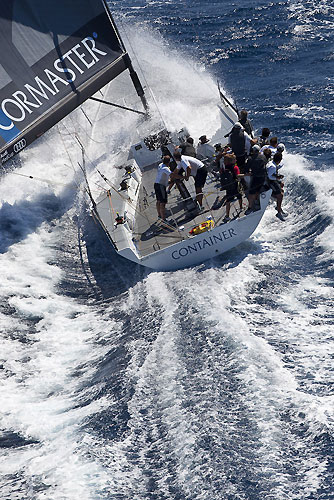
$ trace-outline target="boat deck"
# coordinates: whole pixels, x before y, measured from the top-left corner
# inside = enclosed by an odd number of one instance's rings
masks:
[[[186,200],[182,198],[180,191],[175,184],[168,197],[168,202],[166,206],[166,222],[159,219],[157,215],[154,187],[157,166],[155,165],[144,170],[138,199],[136,221],[133,233],[133,239],[140,254],[145,256],[172,244],[192,237],[189,233],[192,229],[208,219],[213,219],[215,226],[222,224],[226,213],[224,198],[226,192],[220,190],[220,183],[213,173],[209,172],[203,192],[203,210],[199,210],[195,197],[194,179],[190,177],[189,181],[184,183],[189,192],[191,198]],[[240,213],[238,199],[231,203],[230,215],[231,219],[244,216],[244,211],[248,206],[246,198],[243,196],[243,209]]]

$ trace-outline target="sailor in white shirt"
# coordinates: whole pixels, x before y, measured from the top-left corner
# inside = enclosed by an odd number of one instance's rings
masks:
[[[208,160],[209,163],[214,160],[215,154],[216,153],[215,148],[211,145],[207,143],[209,143],[209,139],[207,139],[206,135],[204,135],[199,138],[200,143],[199,141],[197,148],[196,153],[197,158],[201,160]]]
[[[260,153],[263,153],[265,149],[269,149],[271,152],[271,159],[277,151],[277,148],[275,147],[273,147],[269,145],[266,145],[261,148]]]
[[[278,177],[278,170],[282,168],[283,167],[283,163],[281,162],[278,164],[277,165],[273,159],[267,166],[267,171],[268,179],[273,181],[277,181]],[[275,153],[274,158],[278,159],[278,155],[277,158]]]
[[[154,186],[157,201],[156,204],[158,215],[162,220],[165,220],[165,206],[167,202],[167,187],[169,183],[169,179],[171,174],[171,171],[169,167],[170,160],[170,156],[164,156],[162,163],[159,164]]]
[[[284,191],[280,180],[283,176],[278,175],[278,170],[283,166],[282,161],[282,153],[275,153],[272,161],[268,164],[267,169],[267,173],[269,181],[269,185],[272,190],[272,195],[276,198],[277,202],[277,213],[276,215],[280,220],[285,221],[284,216],[288,215],[282,210],[282,204]]]
[[[180,171],[182,168],[185,172],[184,180],[188,181],[190,176],[194,177],[195,183],[196,199],[202,208],[203,194],[202,190],[205,184],[207,175],[207,169],[202,161],[198,159],[189,156],[181,155],[179,152],[174,153],[174,158],[177,164],[177,165],[171,177],[173,181],[173,179],[180,179],[184,178],[180,175]]]
[[[278,142],[278,138],[276,137],[272,137],[270,140],[269,145],[264,145],[261,149],[260,151],[262,154],[265,149],[270,149],[273,157],[276,152],[277,152]]]

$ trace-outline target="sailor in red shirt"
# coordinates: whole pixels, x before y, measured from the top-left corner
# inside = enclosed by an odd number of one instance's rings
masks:
[[[244,176],[240,172],[239,168],[236,164],[236,156],[233,154],[226,154],[224,157],[224,165],[221,169],[221,185],[223,190],[226,190],[226,215],[224,219],[225,223],[230,220],[230,204],[235,198],[238,199],[239,203],[240,210],[242,210],[242,196],[239,189],[238,179]]]

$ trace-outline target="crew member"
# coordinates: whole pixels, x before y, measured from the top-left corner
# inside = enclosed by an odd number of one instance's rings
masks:
[[[269,141],[269,145],[264,145],[261,149],[261,154],[264,150],[265,149],[270,149],[273,157],[276,152],[277,152],[278,143],[278,139],[275,135],[274,137],[271,137]]]
[[[209,139],[207,139],[206,135],[201,135],[203,136],[199,137],[199,141],[196,152],[196,157],[202,161],[207,160],[209,164],[213,161],[215,156],[216,152],[215,148],[211,145],[207,143],[209,143]]]
[[[177,165],[171,176],[171,180],[180,179],[188,180],[190,176],[194,176],[195,183],[196,199],[200,207],[202,208],[203,196],[203,188],[205,184],[207,176],[207,168],[201,160],[186,155],[182,155],[178,152],[174,152],[174,158]],[[184,178],[180,173],[181,169],[183,169],[185,173]]]
[[[288,215],[282,210],[283,193],[284,193],[280,180],[284,177],[277,172],[281,167],[282,157],[282,153],[275,153],[272,161],[268,164],[267,169],[267,173],[269,181],[269,185],[272,190],[272,196],[276,198],[277,204],[277,212],[276,216],[282,221],[285,221],[284,216]]]
[[[223,222],[228,222],[230,219],[230,209],[231,203],[235,198],[238,199],[240,211],[242,210],[242,196],[239,190],[239,186],[238,181],[244,175],[240,175],[240,171],[236,163],[236,158],[234,154],[226,154],[224,157],[224,164],[221,169],[221,186],[222,190],[226,190],[226,215]]]
[[[236,157],[236,161],[239,168],[242,173],[244,173],[244,167],[246,160],[247,156],[249,153],[252,142],[253,142],[251,138],[245,131],[240,123],[236,122],[229,136],[229,140],[228,141],[234,154]]]
[[[192,157],[196,157],[196,151],[194,146],[194,142],[193,138],[189,136],[190,137],[187,137],[185,142],[180,145],[176,147],[176,151],[181,152],[182,155],[190,156]]]
[[[264,155],[260,153],[260,148],[258,145],[254,145],[251,150],[251,155],[246,164],[245,169],[246,173],[250,173],[251,175],[250,185],[248,197],[249,206],[245,213],[246,215],[253,210],[253,206],[255,199],[257,199],[261,189],[265,182],[266,170],[266,165],[267,161]]]
[[[264,146],[269,144],[270,129],[266,127],[262,129],[261,137],[260,135],[258,142],[258,143],[261,149]]]
[[[248,118],[248,112],[244,109],[242,109],[239,113],[239,122],[242,126],[248,135],[253,139],[254,139],[253,127],[249,119]]]
[[[156,206],[159,219],[165,220],[165,208],[167,201],[167,187],[169,183],[169,180],[171,173],[169,166],[171,157],[167,155],[163,157],[162,163],[159,164],[157,173],[154,185],[154,188],[156,196],[156,201],[157,199]]]

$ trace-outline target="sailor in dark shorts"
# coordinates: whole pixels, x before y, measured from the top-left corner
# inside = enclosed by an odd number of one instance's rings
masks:
[[[167,187],[169,183],[169,178],[171,174],[171,171],[169,167],[170,160],[170,156],[164,156],[162,163],[159,164],[157,174],[154,185],[155,192],[157,201],[156,206],[159,218],[165,221],[165,206],[168,200],[167,195]]]
[[[250,136],[245,131],[241,124],[239,122],[235,123],[229,136],[228,142],[232,149],[232,150],[236,157],[237,164],[239,168],[241,173],[244,173],[244,166],[252,144],[254,142]]]
[[[238,180],[244,176],[240,174],[239,168],[236,164],[236,156],[233,154],[226,154],[224,157],[224,164],[221,169],[221,184],[222,190],[226,190],[226,215],[223,222],[228,222],[230,219],[230,209],[231,203],[235,198],[239,201],[239,206],[240,212],[242,209],[242,196],[239,190]]]
[[[203,188],[205,184],[207,176],[207,170],[205,166],[204,167],[198,168],[197,172],[194,178],[195,184],[195,188]]]
[[[246,214],[250,213],[253,209],[254,205],[254,201],[257,199],[261,189],[265,182],[266,176],[266,159],[264,155],[260,153],[260,148],[258,145],[254,145],[251,150],[251,155],[247,162],[245,166],[245,171],[247,174],[251,174],[250,189],[249,187],[248,199],[249,205]]]
[[[203,188],[205,184],[207,176],[207,169],[203,162],[198,159],[175,152],[174,154],[174,158],[177,164],[176,168],[173,172],[172,178],[180,178],[180,171],[182,168],[185,172],[184,180],[188,180],[190,176],[194,176],[195,183],[196,199],[200,207],[202,207],[203,197]]]
[[[277,206],[277,212],[276,217],[283,221],[284,221],[287,214],[283,211],[282,206],[283,197],[284,193],[282,186],[281,180],[284,176],[280,175],[278,172],[282,165],[282,153],[274,153],[273,161],[268,164],[267,169],[267,173],[269,181],[269,185],[272,190],[272,197],[276,198]]]

